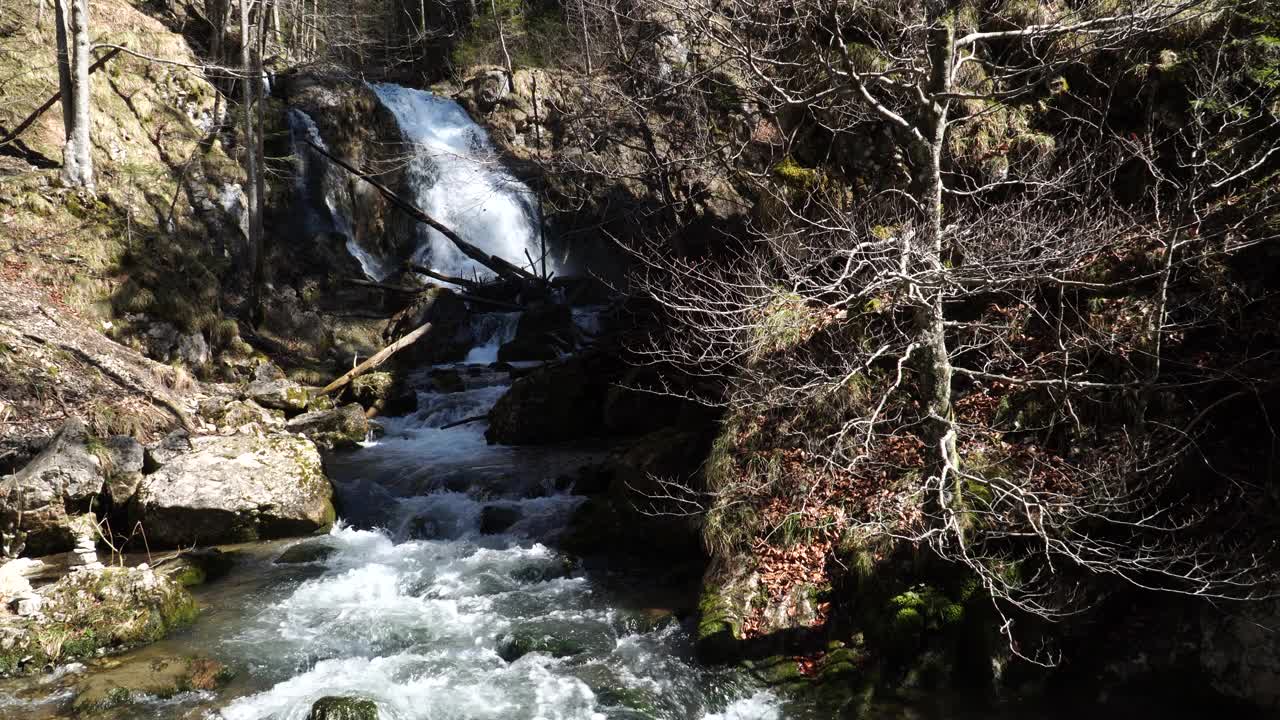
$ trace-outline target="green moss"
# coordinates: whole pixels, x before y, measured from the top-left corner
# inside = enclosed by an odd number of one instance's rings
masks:
[[[791,156],[787,156],[772,168],[773,175],[790,187],[804,190],[817,188],[822,185],[823,177],[822,173],[815,169],[802,167]]]
[[[704,583],[698,607],[699,614],[696,632],[696,645],[699,656],[708,661],[715,662],[723,661],[733,656],[734,649],[741,638],[740,622],[729,601],[722,593],[722,588],[712,587],[710,583]]]

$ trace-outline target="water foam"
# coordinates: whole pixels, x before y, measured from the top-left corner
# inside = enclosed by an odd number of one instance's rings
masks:
[[[382,102],[395,116],[413,152],[406,170],[417,206],[462,236],[464,240],[517,265],[527,265],[525,254],[538,259],[539,218],[531,189],[503,169],[486,132],[455,102],[428,92],[382,82],[371,86]],[[438,231],[423,226],[418,261],[448,275],[467,277],[490,274],[488,270],[464,255]]]

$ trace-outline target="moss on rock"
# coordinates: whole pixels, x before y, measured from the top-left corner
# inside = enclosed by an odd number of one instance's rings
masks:
[[[102,651],[113,652],[153,642],[194,621],[199,611],[194,599],[181,585],[149,569],[113,567],[95,571],[84,570],[71,573],[43,592],[44,604],[42,615],[0,628],[7,636],[0,643],[0,674],[24,674],[38,671],[51,665],[92,656]]]

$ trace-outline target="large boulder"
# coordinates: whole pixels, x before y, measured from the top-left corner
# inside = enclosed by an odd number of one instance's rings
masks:
[[[144,479],[135,497],[131,513],[143,524],[150,545],[185,545],[235,542],[306,534],[330,526],[335,518],[331,485],[323,470],[319,454],[312,441],[296,435],[282,434],[195,437],[191,440],[192,450],[174,458]]]
[[[384,332],[384,340],[389,343],[411,332],[426,323],[431,322],[432,328],[410,346],[397,354],[397,359],[412,366],[463,360],[475,341],[470,322],[470,313],[464,300],[447,288],[435,287],[422,295],[417,301],[394,316]]]
[[[327,449],[352,449],[356,447],[368,437],[370,426],[363,409],[359,403],[350,403],[334,409],[311,411],[291,419],[286,425],[286,429],[308,436],[317,446]]]
[[[618,361],[601,354],[583,354],[559,363],[542,367],[516,380],[508,391],[495,404],[489,415],[489,426],[485,434],[489,442],[514,445],[554,443],[600,432],[602,407],[610,381],[618,371]]]
[[[0,530],[13,551],[25,541],[25,554],[38,555],[70,550],[77,539],[69,526],[74,516],[88,511],[94,498],[102,491],[105,479],[103,457],[109,457],[109,451],[99,441],[91,439],[83,422],[73,417],[68,420],[40,454],[19,472],[0,480]]]

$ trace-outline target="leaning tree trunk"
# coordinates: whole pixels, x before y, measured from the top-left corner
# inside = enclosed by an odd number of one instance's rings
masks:
[[[82,188],[90,192],[95,192],[95,185],[91,152],[90,125],[90,82],[89,59],[90,49],[87,0],[56,0],[59,79],[64,119],[63,179],[69,186]]]

